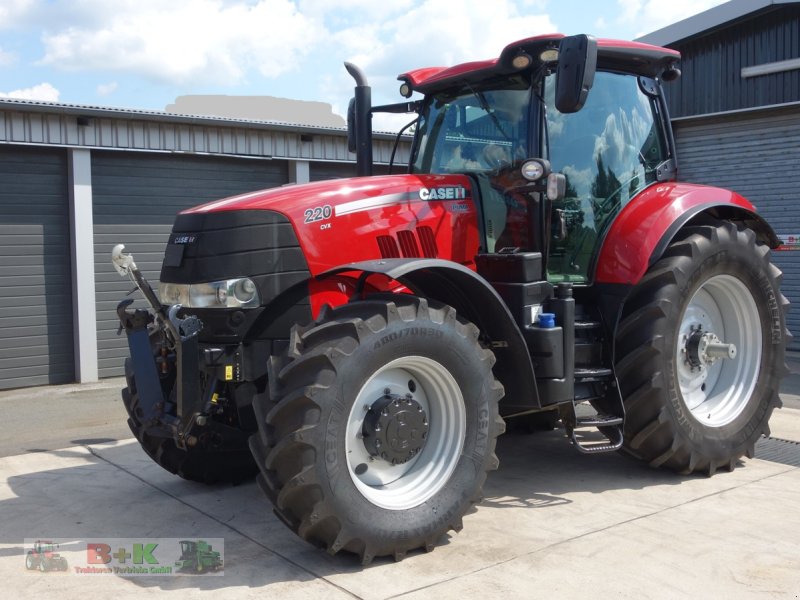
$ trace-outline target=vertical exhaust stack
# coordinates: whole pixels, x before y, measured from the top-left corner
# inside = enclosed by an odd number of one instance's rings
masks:
[[[366,77],[361,69],[352,63],[344,62],[345,67],[356,83],[354,96],[349,105],[347,118],[348,132],[348,147],[350,151],[356,153],[357,169],[357,176],[368,176],[372,175],[373,158],[372,153],[371,93],[371,89],[368,85]]]

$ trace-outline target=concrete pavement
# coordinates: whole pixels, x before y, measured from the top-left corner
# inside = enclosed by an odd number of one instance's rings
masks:
[[[417,553],[398,563],[383,559],[364,569],[350,556],[331,557],[301,541],[274,517],[256,484],[210,487],[181,480],[157,467],[130,438],[93,429],[94,434],[75,437],[66,422],[62,428],[71,444],[59,448],[23,437],[21,452],[0,459],[0,577],[7,597],[130,597],[166,593],[183,597],[268,598],[530,598],[534,597],[709,598],[799,598],[800,588],[800,410],[793,408],[800,396],[793,387],[783,393],[789,407],[774,413],[771,437],[798,442],[761,441],[756,459],[745,460],[731,473],[685,477],[650,469],[621,455],[583,456],[574,451],[559,432],[501,436],[498,451],[502,466],[487,481],[484,502],[464,519],[464,531],[446,536],[431,554]],[[25,571],[23,542],[24,538],[225,538],[225,571],[222,577],[181,576],[128,578]],[[9,416],[14,395],[28,392],[0,393],[0,408]],[[76,397],[65,392],[61,401],[82,402],[80,389]],[[116,390],[106,401],[121,410]],[[14,438],[14,432],[4,426],[5,438]],[[43,388],[54,399],[60,390]]]

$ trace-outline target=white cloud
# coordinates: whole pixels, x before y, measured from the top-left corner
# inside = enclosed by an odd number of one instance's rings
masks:
[[[330,0],[298,0],[297,4],[300,11],[306,14],[317,16],[324,16],[329,20],[339,21],[340,23],[353,21],[364,22],[368,20],[385,20],[396,14],[405,12],[415,4],[415,0],[391,0],[391,2],[378,2],[374,0],[338,0],[334,3]]]
[[[10,98],[56,102],[59,101],[60,91],[49,83],[44,82],[27,88],[16,90],[6,93],[0,92],[0,97],[5,98]]]
[[[555,31],[556,27],[546,14],[521,14],[511,0],[497,0],[491,3],[480,0],[464,0],[456,5],[450,0],[425,0],[415,7],[391,20],[347,30],[339,34],[338,40],[352,52],[352,58],[358,63],[376,70],[395,74],[421,66],[451,65],[465,61],[495,58],[506,45],[516,40]]]
[[[251,69],[266,77],[273,77],[295,68],[317,39],[321,39],[321,23],[298,12],[294,3],[289,0],[259,0],[255,2],[233,2],[222,0],[175,0],[166,4],[159,0],[125,0],[111,4],[101,0],[83,0],[77,12],[83,15],[94,7],[102,16],[75,20],[69,25],[45,33],[42,39],[46,53],[39,64],[70,70],[92,70],[131,73],[164,83],[233,85],[245,82]]]
[[[35,6],[35,0],[3,0],[0,4],[0,29],[12,29],[18,25],[26,19]]]
[[[113,81],[108,83],[103,84],[99,84],[96,89],[97,94],[100,96],[107,96],[113,93],[118,87],[117,81]]]
[[[635,26],[637,30],[636,37],[649,33],[709,9],[723,3],[728,0],[670,0],[668,9],[666,11],[663,0],[617,0],[620,12],[617,22]]]

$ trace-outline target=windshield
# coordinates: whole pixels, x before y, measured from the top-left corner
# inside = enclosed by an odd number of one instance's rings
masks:
[[[455,93],[441,93],[432,97],[422,111],[418,126],[418,143],[412,165],[413,173],[462,173],[494,170],[529,156],[528,139],[529,105],[530,91],[529,82],[520,80],[505,81],[502,89],[487,87],[466,87]]]

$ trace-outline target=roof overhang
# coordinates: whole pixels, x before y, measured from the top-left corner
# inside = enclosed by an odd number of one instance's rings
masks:
[[[556,49],[564,34],[550,34],[520,40],[505,47],[498,58],[461,64],[448,68],[442,67],[422,68],[402,74],[397,78],[411,85],[412,89],[425,94],[464,84],[485,81],[494,77],[509,75],[519,71],[512,64],[513,58],[523,53],[536,58],[541,52],[551,48]],[[680,52],[639,42],[604,39],[598,39],[598,69],[619,70],[652,77],[658,76],[668,67],[680,59]]]
[[[728,23],[742,19],[752,14],[761,12],[774,6],[793,4],[798,4],[797,0],[732,0],[698,14],[637,38],[637,41],[660,46],[666,46],[699,35]]]
[[[43,113],[59,115],[69,115],[85,119],[121,119],[189,125],[196,125],[214,127],[235,127],[245,129],[278,131],[312,135],[317,134],[339,136],[346,136],[346,129],[269,121],[264,121],[197,115],[187,115],[156,111],[106,107],[27,100],[10,98],[0,98],[0,110],[15,111],[26,113]],[[389,132],[374,132],[374,138],[379,139],[393,140],[397,135]]]

